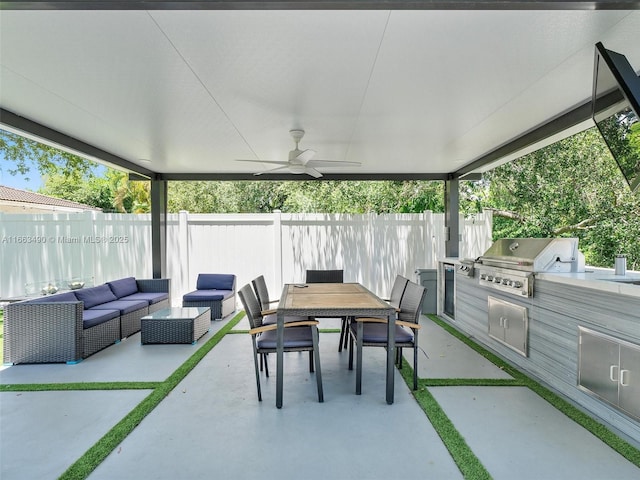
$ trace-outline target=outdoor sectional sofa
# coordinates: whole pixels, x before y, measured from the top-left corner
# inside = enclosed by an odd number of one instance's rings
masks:
[[[182,307],[211,307],[211,320],[224,318],[235,311],[236,305],[236,276],[233,274],[203,274],[198,275],[196,286],[196,290],[183,295]]]
[[[75,363],[140,330],[142,316],[169,306],[170,279],[153,279],[137,280],[132,276],[101,285],[9,304],[5,307],[4,324],[4,348],[3,363],[8,364],[31,363],[54,363],[58,362]]]

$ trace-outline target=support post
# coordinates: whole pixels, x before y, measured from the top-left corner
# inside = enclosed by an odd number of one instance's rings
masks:
[[[459,221],[459,178],[451,176],[445,182],[445,229],[446,233],[445,244],[445,255],[449,258],[457,258],[459,255],[459,234],[460,230]]]
[[[151,219],[152,241],[152,258],[153,278],[166,278],[167,273],[166,258],[166,235],[167,201],[167,180],[154,180],[151,180]]]

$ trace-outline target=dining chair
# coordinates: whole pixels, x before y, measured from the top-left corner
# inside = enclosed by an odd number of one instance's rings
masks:
[[[269,377],[267,359],[267,354],[277,352],[277,323],[264,324],[261,307],[251,285],[247,284],[238,291],[238,293],[251,327],[249,331],[252,341],[258,400],[262,401],[258,356],[264,360],[266,377]],[[314,319],[294,322],[285,322],[284,327],[284,352],[294,352],[309,351],[309,368],[311,373],[315,370],[317,383],[318,401],[323,403],[323,393],[318,342],[318,331],[317,326],[319,322]]]
[[[261,275],[252,280],[252,284],[255,291],[256,296],[261,306],[262,311],[268,311],[272,309],[272,305],[279,303],[279,299],[271,300],[269,294],[265,279],[263,275]]]
[[[414,353],[413,364],[413,390],[417,390],[418,348],[418,332],[421,327],[419,323],[421,308],[426,292],[426,288],[408,280],[400,301],[395,327],[396,364],[401,368],[402,362],[402,348],[413,348]],[[363,347],[388,347],[388,318],[356,318],[351,324],[349,330],[349,369],[353,369],[353,347],[355,341],[357,362],[356,371],[356,394],[361,394],[362,360]]]
[[[268,289],[263,275],[261,275],[252,280],[253,288],[258,301],[260,303],[263,320],[263,325],[275,323],[277,322],[277,318],[275,314],[277,310],[277,304],[279,303],[279,299],[270,299]],[[310,320],[310,317],[301,316],[286,316],[285,322]]]
[[[383,299],[391,305],[398,309],[399,309],[401,299],[404,293],[406,287],[409,281],[407,278],[400,275],[397,275],[394,281],[390,295],[389,299]]]
[[[343,270],[306,270],[306,283],[343,283]]]
[[[344,283],[344,277],[343,270],[306,270],[306,283]],[[349,317],[341,317],[341,331],[338,351],[341,352],[343,347],[347,349],[347,330],[349,322]]]

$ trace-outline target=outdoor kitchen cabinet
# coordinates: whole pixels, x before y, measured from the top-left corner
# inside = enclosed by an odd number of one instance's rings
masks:
[[[579,326],[579,361],[578,382],[580,388],[587,391],[636,418],[640,420],[640,382],[638,378],[640,374],[640,346]]]
[[[513,303],[511,303],[488,295],[488,310],[489,336],[503,343],[522,355],[527,357],[528,318],[527,308]]]

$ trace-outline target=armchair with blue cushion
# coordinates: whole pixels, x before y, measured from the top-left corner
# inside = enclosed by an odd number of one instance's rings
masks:
[[[214,274],[202,273],[197,276],[196,290],[183,295],[182,307],[211,307],[211,320],[224,318],[234,312],[236,308],[236,276],[233,274]]]

